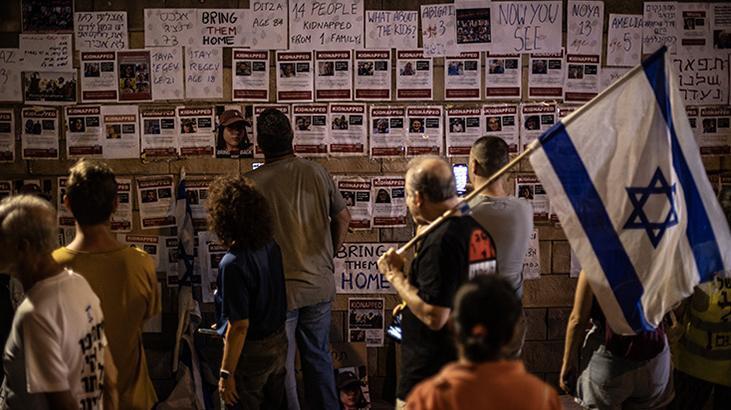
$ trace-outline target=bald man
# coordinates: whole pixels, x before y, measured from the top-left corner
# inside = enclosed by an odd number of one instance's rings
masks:
[[[419,242],[408,278],[404,273],[404,258],[396,254],[394,249],[390,249],[378,262],[379,268],[407,305],[403,312],[402,325],[403,340],[400,367],[400,378],[397,391],[397,409],[403,408],[405,399],[416,384],[434,375],[447,363],[457,359],[451,336],[445,326],[450,314],[455,293],[460,285],[476,275],[496,273],[496,249],[489,234],[471,216],[455,216],[450,218]],[[417,225],[426,225],[459,203],[456,190],[456,184],[449,164],[439,157],[424,156],[414,159],[409,164],[406,176],[406,201],[412,217]]]

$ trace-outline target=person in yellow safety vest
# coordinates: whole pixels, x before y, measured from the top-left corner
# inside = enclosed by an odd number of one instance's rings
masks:
[[[713,281],[704,283],[696,287],[694,293],[684,304],[686,305],[682,317],[682,334],[673,349],[673,359],[675,367],[675,382],[676,396],[669,409],[703,409],[709,398],[713,397],[713,409],[728,409],[731,404],[731,278],[716,277]]]

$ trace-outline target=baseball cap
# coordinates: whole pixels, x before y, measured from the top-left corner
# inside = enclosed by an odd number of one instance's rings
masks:
[[[342,389],[349,386],[360,383],[360,381],[354,373],[350,371],[344,371],[337,374],[336,383],[338,389]]]
[[[227,110],[223,112],[220,116],[220,127],[227,127],[239,122],[243,122],[248,124],[248,121],[244,118],[242,114],[239,110],[231,109],[232,110]]]

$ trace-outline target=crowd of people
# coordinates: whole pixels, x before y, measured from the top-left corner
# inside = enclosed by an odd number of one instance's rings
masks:
[[[209,186],[208,225],[228,251],[220,261],[216,295],[217,333],[224,338],[218,388],[223,407],[231,409],[300,409],[294,357],[298,350],[307,409],[363,408],[368,402],[357,394],[358,379],[353,372],[335,375],[329,347],[332,303],[335,296],[334,253],[344,242],[351,216],[333,178],[322,165],[293,155],[293,129],[287,116],[274,108],[262,111],[255,126],[266,163],[248,174],[221,176]],[[0,297],[5,344],[0,409],[51,408],[76,409],[151,409],[159,402],[150,379],[141,336],[142,324],[161,310],[153,259],[143,251],[120,243],[110,229],[110,218],[117,205],[117,187],[113,171],[102,162],[82,160],[70,169],[63,204],[75,216],[76,236],[66,247],[56,247],[55,210],[46,200],[29,194],[7,197],[0,202],[0,269],[18,279],[26,293],[18,305],[6,296]],[[378,267],[404,302],[393,311],[403,327],[395,409],[561,409],[557,390],[526,370],[521,360],[527,324],[521,301],[523,293],[523,260],[534,225],[530,202],[508,194],[506,174],[489,184],[470,204],[471,212],[452,216],[421,238],[410,261],[391,248],[378,260]],[[579,276],[574,305],[567,328],[559,386],[585,408],[702,408],[711,395],[716,409],[724,408],[731,397],[731,350],[728,343],[731,280],[718,278],[697,288],[694,296],[677,311],[680,320],[672,326],[625,337],[612,331],[594,297],[584,272]],[[406,204],[418,230],[460,204],[452,169],[442,157],[424,156],[411,160],[406,173]],[[477,187],[509,162],[508,145],[498,137],[482,137],[472,145],[468,166],[470,181]],[[243,115],[226,112],[221,122],[231,135],[242,132]],[[0,289],[9,292],[11,281],[1,274]],[[675,343],[671,360],[669,335]],[[226,144],[234,138],[224,132]]]

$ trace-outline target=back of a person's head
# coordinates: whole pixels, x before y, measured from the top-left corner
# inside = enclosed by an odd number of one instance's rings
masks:
[[[508,145],[502,138],[491,136],[485,136],[480,138],[472,145],[471,152],[473,158],[478,162],[478,166],[475,172],[479,175],[485,177],[489,177],[509,162],[509,149]]]
[[[272,157],[287,154],[292,152],[293,133],[290,121],[284,113],[272,107],[261,112],[257,118],[256,122],[257,136],[257,143],[266,156]]]
[[[418,192],[431,202],[441,202],[451,198],[457,195],[456,182],[450,166],[445,160],[439,157],[430,155],[424,155],[413,159],[408,163],[407,179],[408,187],[413,191]]]
[[[56,225],[55,217],[56,212],[53,206],[47,201],[35,195],[15,195],[3,199],[0,203],[0,246],[5,247],[6,252],[11,258],[18,256],[14,253],[19,251],[40,256],[51,253],[57,246]]]
[[[253,181],[245,177],[238,176],[222,176],[215,179],[209,186],[207,203],[208,211],[208,226],[227,247],[235,246],[245,248],[257,249],[269,242],[273,237],[271,212],[266,198],[256,189]]]
[[[79,225],[85,226],[101,224],[107,222],[113,213],[117,194],[117,185],[114,173],[110,167],[103,162],[81,159],[70,169],[66,187],[66,195],[69,199],[71,211]]]
[[[509,282],[496,275],[479,275],[466,283],[459,289],[455,297],[453,315],[454,329],[457,342],[462,348],[463,355],[471,362],[482,362],[500,359],[501,350],[512,338],[516,324],[521,314],[522,308],[521,304]]]

